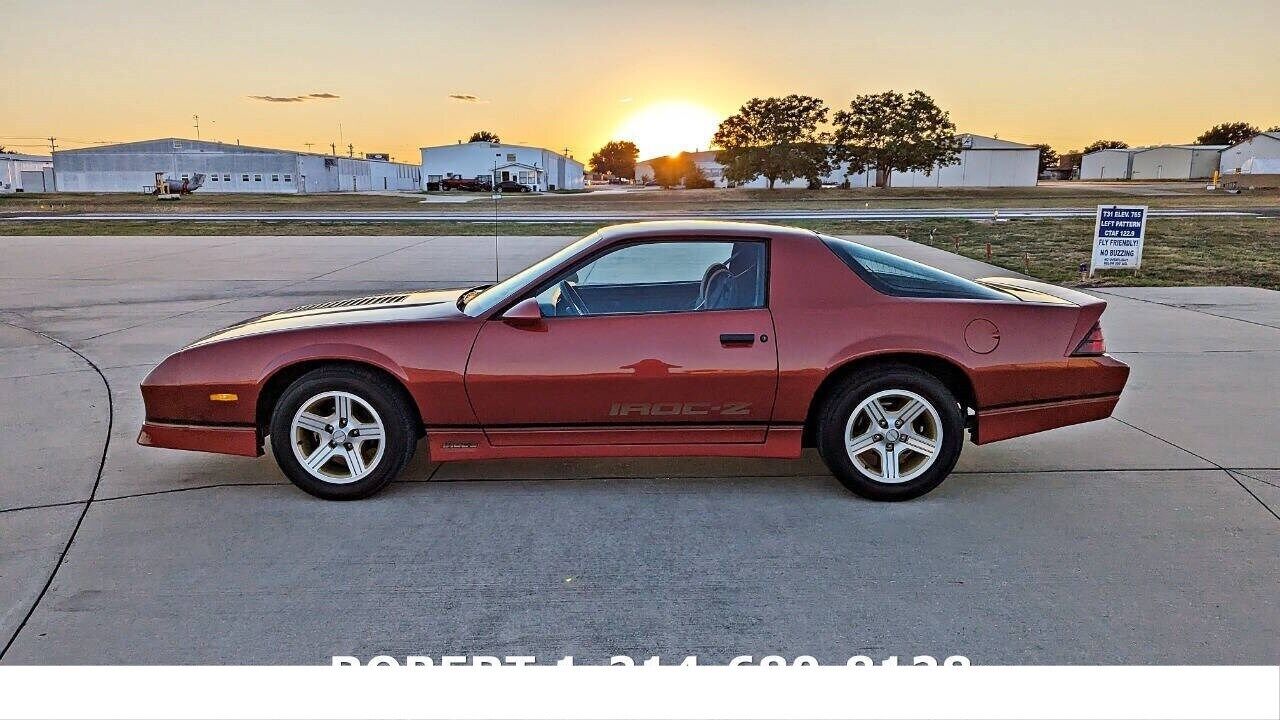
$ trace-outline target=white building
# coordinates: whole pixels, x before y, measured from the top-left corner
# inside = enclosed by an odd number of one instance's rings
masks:
[[[1185,180],[1210,178],[1218,168],[1222,151],[1228,147],[1224,145],[1160,145],[1139,149],[1131,154],[1129,179],[1140,180]]]
[[[584,165],[573,158],[547,149],[502,143],[472,142],[421,148],[421,170],[422,188],[450,177],[473,179],[479,178],[494,184],[505,181],[516,182],[539,191],[584,189]]]
[[[1128,180],[1131,176],[1133,157],[1135,153],[1146,148],[1118,148],[1098,150],[1082,156],[1079,179],[1084,180]]]
[[[971,134],[960,135],[961,149],[955,163],[947,166],[936,166],[927,174],[922,171],[906,172],[893,172],[889,182],[892,187],[992,187],[1035,186],[1038,178],[1039,162],[1039,149],[1033,146]],[[820,180],[825,185],[840,185],[847,181],[851,187],[875,187],[876,172],[849,171],[847,164],[842,163]],[[705,176],[719,187],[728,187],[729,183],[724,178],[724,166],[715,161],[715,151],[690,153]],[[653,177],[653,159],[636,164],[635,178],[638,183]],[[801,178],[786,183],[778,182],[774,188],[808,188],[808,180]],[[769,183],[762,176],[737,187],[766,188]]]
[[[1221,155],[1219,167],[1222,174],[1280,174],[1280,132],[1268,132],[1257,135],[1250,139],[1224,149]]]
[[[1037,184],[1039,169],[1039,149],[1033,146],[974,134],[960,135],[961,147],[957,163],[944,166],[936,166],[927,174],[921,171],[893,173],[890,182],[891,187],[1032,187]]]
[[[12,153],[0,153],[0,194],[53,192],[54,188],[52,157]]]
[[[167,138],[55,152],[52,156],[58,191],[119,192],[140,192],[155,186],[157,172],[172,184],[203,180],[198,192],[263,193],[304,193],[382,190],[417,191],[421,185],[418,165],[206,141]]]

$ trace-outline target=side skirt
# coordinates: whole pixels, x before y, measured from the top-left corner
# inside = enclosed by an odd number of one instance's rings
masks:
[[[436,461],[525,458],[648,457],[678,457],[685,456],[798,458],[801,454],[802,427],[798,425],[768,426],[763,430],[763,441],[735,441],[732,436],[722,437],[721,441],[699,442],[674,442],[663,439],[655,442],[644,434],[653,428],[630,430],[611,430],[607,437],[589,438],[579,444],[565,444],[561,441],[532,444],[542,436],[544,441],[554,441],[575,430],[568,428],[550,428],[534,433],[526,431],[523,440],[530,444],[493,444],[481,429],[426,428],[429,458]],[[634,433],[634,439],[627,436]]]

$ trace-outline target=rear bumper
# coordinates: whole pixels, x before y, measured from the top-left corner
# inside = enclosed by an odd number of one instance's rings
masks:
[[[262,451],[256,428],[245,426],[190,425],[154,422],[145,422],[137,439],[138,444],[145,446],[257,457]]]
[[[1068,387],[1075,393],[1070,397],[1014,404],[979,410],[973,438],[975,443],[982,444],[1034,433],[1050,429],[1108,418],[1113,412],[1129,374],[1129,366],[1104,354],[1088,363],[1073,364],[1064,377],[1054,376],[1055,386],[1060,391]]]
[[[1106,396],[1058,401],[990,410],[978,413],[977,430],[974,437],[975,444],[983,444],[1034,433],[1059,427],[1104,419],[1110,416],[1119,399],[1119,394]]]

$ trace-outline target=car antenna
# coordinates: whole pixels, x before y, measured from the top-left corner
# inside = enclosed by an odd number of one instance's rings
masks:
[[[491,196],[493,207],[494,265],[495,278],[494,283],[496,286],[500,282],[499,263],[498,209],[499,191],[497,180],[497,159],[501,153],[495,153],[494,168],[491,178]]]

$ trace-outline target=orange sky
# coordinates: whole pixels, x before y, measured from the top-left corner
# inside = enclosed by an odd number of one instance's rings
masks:
[[[418,146],[452,142],[484,127],[511,141],[569,150],[581,159],[625,129],[639,138],[643,156],[708,145],[708,127],[751,97],[796,92],[822,97],[834,110],[859,93],[922,88],[950,112],[960,130],[1070,149],[1104,136],[1138,144],[1189,141],[1216,121],[1245,120],[1264,127],[1280,124],[1280,0],[1238,0],[1234,2],[987,2],[983,1],[666,3],[558,2],[503,3],[425,2],[65,2],[54,0],[0,0],[5,68],[0,74],[0,144],[35,152],[52,133],[62,147],[169,136],[194,137],[192,114],[200,114],[203,138],[319,151],[333,142],[416,162]],[[314,93],[336,94],[338,98],[273,103],[249,97],[297,97]]]

